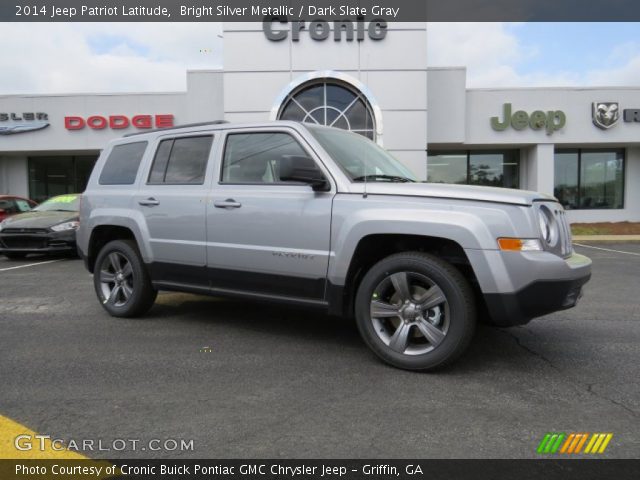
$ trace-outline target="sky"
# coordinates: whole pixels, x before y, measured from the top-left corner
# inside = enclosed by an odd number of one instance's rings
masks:
[[[1,25],[6,47],[0,50],[0,94],[31,93],[147,92],[186,90],[186,69],[221,68],[223,43],[221,25],[214,23],[34,23],[30,24],[9,23]],[[638,23],[433,23],[428,25],[428,63],[432,66],[467,66],[467,87],[474,88],[546,86],[640,86],[640,41],[636,40]]]

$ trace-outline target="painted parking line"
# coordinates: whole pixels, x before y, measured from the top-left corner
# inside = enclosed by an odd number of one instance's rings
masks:
[[[58,459],[79,460],[88,458],[79,453],[58,447],[54,448],[50,439],[46,438],[40,439],[37,433],[29,428],[1,415],[0,416],[0,459]],[[16,442],[20,444],[21,449],[16,447]],[[21,448],[30,448],[27,450],[22,450]],[[19,436],[20,440],[16,440]]]
[[[30,267],[46,264],[62,261],[64,259],[53,259],[55,260],[51,260],[22,265],[10,267],[0,269],[0,272],[5,271]]]
[[[613,249],[606,248],[587,245],[576,243],[574,243],[574,245],[586,248],[589,248],[598,250],[611,252],[624,254],[636,256],[640,256],[640,253],[634,252],[630,252]]]

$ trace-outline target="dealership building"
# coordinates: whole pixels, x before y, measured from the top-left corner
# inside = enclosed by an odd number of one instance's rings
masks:
[[[223,119],[234,123],[286,119],[349,129],[368,137],[388,149],[423,181],[474,184],[535,190],[556,195],[566,207],[571,221],[640,221],[640,87],[618,88],[519,88],[467,89],[465,67],[429,68],[427,58],[427,23],[371,23],[354,21],[338,23],[225,23],[223,34],[224,50],[223,69],[187,71],[187,91],[164,93],[17,95],[0,95],[0,194],[16,194],[40,201],[57,194],[82,191],[96,159],[107,141],[125,134],[153,128]]]

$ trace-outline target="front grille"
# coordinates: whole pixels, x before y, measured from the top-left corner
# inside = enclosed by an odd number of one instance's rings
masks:
[[[572,238],[570,226],[566,217],[566,212],[561,206],[554,210],[554,214],[558,223],[559,227],[560,236],[559,240],[560,244],[561,254],[564,257],[569,257],[572,253]]]
[[[47,247],[47,239],[43,238],[28,237],[22,236],[13,236],[9,237],[5,236],[1,239],[6,248],[13,249],[43,249]]]
[[[41,234],[48,233],[48,229],[42,228],[5,228],[1,231],[8,234]]]

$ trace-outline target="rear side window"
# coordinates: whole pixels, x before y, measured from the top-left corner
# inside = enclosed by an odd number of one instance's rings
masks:
[[[212,144],[213,136],[182,137],[160,141],[148,179],[148,184],[203,184],[204,180],[207,162]]]
[[[147,146],[147,141],[116,145],[112,150],[107,159],[99,179],[99,184],[104,185],[130,185],[134,183],[138,170],[141,161]]]

